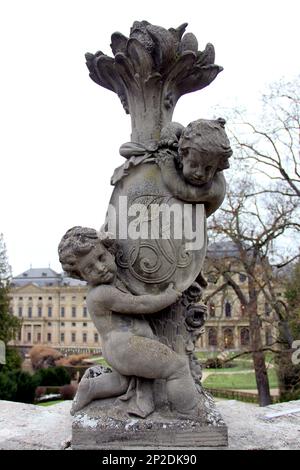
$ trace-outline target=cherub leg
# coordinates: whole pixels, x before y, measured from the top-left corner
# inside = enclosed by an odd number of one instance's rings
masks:
[[[124,375],[142,377],[150,379],[166,379],[168,397],[171,404],[178,412],[184,415],[197,415],[197,411],[199,404],[199,396],[192,378],[187,360],[159,341],[139,336],[120,334],[110,349],[114,352],[107,360],[117,370]]]
[[[94,378],[84,378],[80,381],[77,392],[72,404],[71,413],[72,415],[84,407],[92,401],[98,399],[119,396],[126,392],[127,388],[128,388],[129,378],[123,376],[114,370],[112,373],[106,373]]]

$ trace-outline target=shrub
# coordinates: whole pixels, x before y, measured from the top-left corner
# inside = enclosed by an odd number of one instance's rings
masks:
[[[9,373],[5,372],[0,372],[0,399],[3,400],[13,400],[13,396],[15,395],[17,388],[17,384],[13,377]]]
[[[204,367],[209,369],[210,368],[218,369],[219,368],[229,368],[234,367],[234,366],[233,362],[229,361],[224,361],[221,359],[216,357],[214,358],[208,358],[204,364]]]
[[[38,386],[35,391],[35,398],[37,399],[45,395],[46,395],[47,389],[45,386]]]
[[[63,357],[62,353],[53,348],[47,346],[41,345],[36,345],[31,349],[29,353],[32,365],[35,370],[38,370],[42,368],[55,367],[57,360]]]
[[[223,367],[223,363],[221,359],[217,358],[210,358],[206,360],[205,365],[204,363],[206,369],[212,368],[216,369],[217,368],[221,368]]]
[[[74,397],[76,392],[76,388],[72,385],[68,384],[70,385],[65,385],[61,387],[60,388],[60,394],[63,400],[73,400]]]
[[[16,371],[7,371],[0,373],[0,399],[7,400],[25,403],[34,403],[35,391],[37,384],[36,378],[30,375],[29,373],[18,370]]]
[[[36,377],[38,386],[61,386],[67,384],[69,384],[71,379],[70,375],[67,370],[63,367],[55,367],[51,368],[41,369],[33,375]]]
[[[6,350],[6,363],[2,370],[6,371],[19,370],[21,369],[22,362],[22,358],[19,352],[16,348],[8,347]]]
[[[17,389],[16,393],[14,397],[14,401],[26,403],[34,403],[35,391],[37,384],[36,377],[32,376],[27,372],[20,371],[16,371],[12,372],[15,376],[17,384]]]

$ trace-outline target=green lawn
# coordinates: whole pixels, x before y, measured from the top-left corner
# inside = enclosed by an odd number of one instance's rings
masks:
[[[56,400],[52,401],[41,403],[36,404],[39,406],[43,406],[45,407],[53,405],[61,402],[65,400]]]
[[[224,368],[211,368],[205,369],[207,368],[203,367],[203,371],[216,373],[217,374],[221,373],[221,374],[233,372],[247,371],[252,372],[253,370],[253,365],[251,362],[244,364],[238,364],[240,363],[234,361],[232,367]]]
[[[92,359],[93,363],[105,366],[108,366],[109,367],[107,363],[104,358],[99,358],[101,357],[94,359]]]
[[[230,373],[215,374],[215,373],[207,377],[203,383],[204,387],[209,388],[237,389],[251,389],[255,390],[257,388],[256,383],[255,376],[254,372],[250,372],[245,374],[228,374]],[[270,388],[278,388],[278,382],[276,373],[274,369],[269,369],[268,373]]]
[[[251,354],[235,359],[233,362],[233,367],[228,368],[210,369],[203,368],[204,371],[213,372],[203,383],[204,386],[208,388],[219,388],[242,389],[251,389],[255,390],[257,388],[253,368],[253,363]],[[215,357],[220,353],[216,352],[196,352],[196,355],[201,363],[205,363],[206,359]],[[277,388],[278,386],[277,376],[274,369],[269,369],[268,374],[271,388]],[[105,359],[101,357],[96,357],[93,362],[96,364],[107,366]],[[241,371],[249,371],[245,374],[230,374],[230,372],[239,372]],[[269,354],[266,358],[268,363],[273,357]],[[233,356],[235,353],[231,353]]]

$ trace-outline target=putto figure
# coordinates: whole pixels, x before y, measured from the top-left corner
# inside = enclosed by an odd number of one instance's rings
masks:
[[[182,295],[170,285],[163,293],[133,296],[118,277],[114,256],[116,249],[115,242],[104,234],[99,236],[96,230],[84,227],[74,227],[67,231],[59,245],[59,256],[61,264],[68,275],[88,282],[90,287],[87,297],[87,306],[94,323],[100,334],[103,356],[114,372],[94,378],[82,378],[72,408],[73,413],[81,409],[93,400],[103,398],[121,396],[127,392],[131,377],[147,379],[165,379],[168,398],[172,408],[180,415],[197,417],[200,413],[199,398],[188,364],[183,358],[156,338],[148,322],[144,319],[144,315],[155,313],[175,303]],[[148,393],[148,400],[138,403],[134,413],[143,417],[153,409],[153,398]]]
[[[232,154],[223,119],[211,120],[199,119],[185,127],[171,120],[176,104],[183,94],[205,89],[223,69],[215,63],[214,46],[209,43],[201,50],[194,34],[185,32],[187,23],[168,29],[142,21],[134,21],[128,37],[118,32],[112,34],[111,47],[114,58],[100,52],[85,54],[90,76],[94,82],[118,95],[126,113],[131,115],[131,140],[120,146],[120,154],[125,160],[114,172],[110,182],[113,186],[105,221],[99,221],[100,232],[86,227],[74,227],[65,234],[59,245],[59,255],[63,268],[71,276],[88,282],[87,307],[101,338],[103,355],[113,372],[97,373],[93,367],[82,378],[73,405],[73,444],[82,449],[82,436],[86,436],[89,448],[106,448],[108,441],[117,447],[125,439],[135,446],[151,445],[182,446],[223,445],[228,441],[226,428],[211,398],[201,386],[201,367],[194,352],[205,321],[206,307],[200,303],[205,282],[201,273],[207,246],[206,219],[223,203],[226,187],[223,172],[228,166],[228,159]],[[135,428],[129,420],[128,413],[140,417]],[[95,426],[89,427],[81,416],[97,420]],[[114,241],[103,233],[114,232]],[[117,408],[121,415],[115,416]]]
[[[222,171],[230,167],[228,160],[232,153],[229,140],[225,131],[225,120],[221,118],[214,120],[205,120],[201,119],[190,123],[185,129],[177,123],[177,132],[174,132],[174,126],[170,126],[171,132],[168,137],[168,129],[163,129],[163,133],[167,137],[167,144],[169,148],[177,147],[176,140],[178,143],[178,151],[168,152],[161,151],[157,160],[162,172],[163,180],[167,187],[175,197],[188,202],[193,202],[204,203],[207,217],[217,210],[224,200],[226,188],[225,178]]]

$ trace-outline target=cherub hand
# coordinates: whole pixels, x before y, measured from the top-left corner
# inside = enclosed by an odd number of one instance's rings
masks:
[[[160,168],[166,170],[164,171],[169,171],[171,168],[171,170],[175,168],[174,155],[176,154],[169,152],[171,151],[159,151],[157,155],[156,162]]]
[[[162,139],[159,142],[159,146],[161,147],[178,148],[178,138],[177,140],[176,136],[173,136],[168,138]]]
[[[177,302],[175,301],[179,300],[183,293],[176,289],[173,283],[172,284],[171,282],[166,290],[166,294],[175,300],[171,301],[173,302]]]

